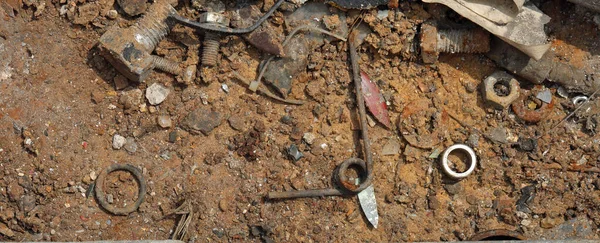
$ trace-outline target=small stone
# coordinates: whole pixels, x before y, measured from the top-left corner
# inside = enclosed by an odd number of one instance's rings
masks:
[[[394,199],[397,203],[406,204],[411,202],[409,201],[411,201],[409,197],[405,195],[397,195],[399,196],[395,196]]]
[[[448,193],[449,194],[452,196],[458,194],[462,192],[462,185],[461,187],[460,183],[455,183],[453,184],[445,184],[444,187]]]
[[[134,16],[139,15],[145,12],[147,7],[146,4],[147,0],[117,0],[118,5],[119,5],[124,12],[131,16]]]
[[[540,227],[547,229],[553,228],[560,224],[564,222],[564,219],[560,217],[550,218],[551,217],[547,217],[543,219],[542,219],[540,223]]]
[[[143,94],[141,90],[139,89],[131,89],[133,90],[124,91],[121,95],[120,100],[119,98],[119,103],[124,106],[125,109],[131,109],[138,108],[141,103],[142,105],[142,100]]]
[[[6,224],[2,223],[0,223],[0,234],[5,236],[9,238],[11,238],[15,236],[14,230],[13,232]]]
[[[157,121],[158,125],[162,128],[170,128],[172,126],[172,122],[170,117],[166,115],[161,115],[157,117]]]
[[[162,85],[158,83],[155,83],[146,89],[146,97],[148,101],[151,105],[157,105],[161,103],[166,99],[170,92],[170,90]]]
[[[51,229],[50,234],[52,235],[56,234],[56,231],[53,229]]]
[[[222,121],[221,114],[218,112],[202,108],[199,108],[189,113],[184,119],[182,123],[182,127],[191,133],[199,134],[197,133],[200,132],[204,134],[204,135],[208,135],[212,130],[220,125]]]
[[[488,137],[493,141],[497,143],[506,144],[508,141],[508,134],[506,129],[502,127],[495,127],[488,132]]]
[[[116,134],[113,136],[113,140],[112,145],[114,149],[121,149],[126,143],[126,138],[122,136],[118,135],[120,134]]]
[[[223,228],[213,228],[212,231],[218,238],[222,238],[225,234],[225,232]]]
[[[126,139],[126,143],[124,147],[127,152],[131,154],[135,153],[137,150],[138,146],[133,137],[129,137]]]
[[[116,90],[121,90],[126,88],[129,86],[129,82],[127,78],[122,75],[116,75],[114,79],[113,80],[115,87]],[[114,11],[115,14],[117,14],[116,10],[112,10],[110,11],[109,12],[110,15],[111,11]]]
[[[395,155],[399,153],[400,149],[400,144],[394,139],[389,139],[387,143],[384,146],[382,150],[382,155]]]
[[[106,200],[109,204],[113,204],[114,200],[114,196],[111,194],[107,194],[106,196]]]
[[[96,91],[92,91],[91,96],[92,101],[96,104],[102,102],[105,97],[105,93],[99,90],[94,90]]]
[[[521,221],[521,225],[527,227],[531,225],[532,221],[527,219],[524,219]]]
[[[223,83],[224,84],[221,84],[222,89],[225,93],[229,93],[229,88],[227,84]]]
[[[114,10],[109,10],[106,15],[106,17],[112,20],[116,19],[118,17],[118,13],[117,11],[113,9]]]
[[[235,130],[239,131],[243,131],[245,127],[245,121],[238,116],[234,115],[230,117],[229,117],[228,121],[231,127]]]
[[[228,209],[228,205],[229,207],[227,200],[223,199],[222,198],[219,202],[219,208],[222,212],[226,212]]]
[[[96,180],[97,176],[97,175],[95,171],[91,171],[89,175],[91,180],[94,181]]]
[[[310,145],[312,145],[316,137],[313,133],[304,133],[303,138],[306,143]]]
[[[178,133],[177,131],[173,131],[169,133],[169,141],[170,143],[174,143],[178,140],[179,136],[178,138]]]
[[[284,115],[280,120],[282,123],[286,124],[291,125],[293,120],[291,116],[287,115]]]
[[[365,116],[367,117],[367,122],[370,127],[374,127],[376,124],[375,120],[369,115]]]
[[[86,174],[82,180],[83,183],[87,185],[91,183],[92,180],[91,179],[89,175],[89,173],[87,176]]]
[[[151,114],[153,114],[157,112],[159,110],[154,106],[150,106],[149,105],[148,110],[150,113]]]

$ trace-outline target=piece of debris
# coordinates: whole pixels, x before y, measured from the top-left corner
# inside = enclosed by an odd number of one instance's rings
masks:
[[[158,105],[164,101],[166,99],[170,92],[170,90],[162,85],[158,83],[155,83],[146,89],[146,97],[150,104],[153,105]]]
[[[122,92],[119,102],[126,110],[130,109],[134,109],[138,107],[142,102],[143,94],[141,90],[139,89],[133,89]]]
[[[307,144],[312,145],[314,140],[315,140],[316,137],[315,134],[311,133],[305,133],[304,132],[303,139]]]
[[[391,125],[387,108],[386,101],[380,91],[378,86],[373,82],[371,80],[365,72],[360,73],[361,77],[362,91],[366,106],[376,119],[388,129],[392,126]]]
[[[126,137],[126,142],[124,146],[123,146],[126,151],[131,154],[133,154],[137,151],[138,147],[138,146],[134,138],[132,137],[128,137],[127,139]]]
[[[172,122],[170,116],[166,115],[159,115],[157,118],[157,122],[160,127],[163,128],[170,128],[172,126]]]
[[[389,139],[382,149],[382,155],[394,155],[399,154],[400,150],[400,146],[399,142],[395,139]]]
[[[145,0],[117,0],[117,2],[121,8],[124,12],[131,16],[136,16],[141,14],[145,12],[147,8],[147,1]]]
[[[114,149],[120,149],[125,145],[127,141],[125,137],[118,135],[120,134],[115,134],[113,137],[112,145]]]
[[[221,124],[222,120],[221,114],[218,112],[203,108],[199,108],[189,113],[183,120],[182,123],[182,127],[189,132],[195,134],[199,134],[200,132],[205,135],[208,136],[213,129],[217,127]]]
[[[294,144],[293,144],[289,146],[287,150],[288,154],[293,161],[297,161],[304,157],[302,153],[299,151],[298,147]]]
[[[552,102],[552,94],[550,90],[548,89],[544,89],[544,90],[537,93],[536,98],[537,98],[544,102],[548,104]]]

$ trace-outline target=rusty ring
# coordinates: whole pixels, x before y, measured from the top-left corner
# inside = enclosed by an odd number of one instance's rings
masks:
[[[372,173],[368,172],[366,163],[364,160],[357,158],[351,158],[346,160],[340,164],[337,170],[337,177],[336,175],[338,185],[343,189],[349,192],[354,193],[358,193],[366,188],[371,185],[372,179]],[[354,164],[360,168],[359,175],[361,181],[359,185],[356,185],[348,182],[348,179],[345,173],[346,173],[347,169]]]
[[[540,121],[548,115],[548,113],[554,106],[555,98],[549,104],[542,102],[543,104],[539,109],[533,110],[528,109],[525,104],[525,100],[531,95],[531,91],[523,90],[523,91],[519,99],[512,104],[512,109],[515,114],[521,119],[527,122],[532,123],[536,123]]]
[[[511,238],[505,240],[526,240],[526,237],[525,237],[520,233],[519,232],[502,229],[498,229],[496,230],[490,230],[478,233],[473,236],[468,240],[471,241],[475,241],[494,240],[489,238],[498,238],[502,237]]]
[[[126,215],[137,210],[144,199],[146,192],[146,183],[142,174],[141,170],[129,164],[113,164],[100,173],[96,181],[95,190],[97,199],[100,205],[106,210],[116,215]],[[125,171],[131,173],[134,177],[138,183],[139,190],[138,191],[138,197],[135,203],[130,205],[123,208],[118,208],[108,203],[105,198],[106,198],[104,190],[104,181],[106,176],[110,173],[116,171]]]

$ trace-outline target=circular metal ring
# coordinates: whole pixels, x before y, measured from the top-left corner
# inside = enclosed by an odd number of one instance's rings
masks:
[[[588,101],[589,98],[586,96],[577,96],[572,99],[572,103],[575,105],[579,105],[584,103]]]
[[[441,158],[442,168],[445,173],[450,177],[454,179],[462,179],[466,177],[471,174],[474,170],[476,166],[477,160],[474,150],[466,145],[462,144],[455,144],[446,149]],[[448,161],[448,157],[450,153],[455,150],[461,150],[465,151],[468,155],[470,162],[469,168],[465,171],[460,173],[453,170],[449,167]]]
[[[97,199],[100,205],[106,210],[116,215],[126,215],[137,210],[144,199],[146,192],[146,183],[142,174],[141,170],[129,164],[113,164],[100,173],[96,180],[95,189]],[[112,205],[107,202],[104,190],[104,185],[105,177],[109,174],[115,171],[125,171],[131,173],[138,182],[138,197],[134,204],[129,205],[123,208],[118,208]]]
[[[371,184],[372,178],[367,168],[366,162],[364,160],[357,158],[351,158],[346,160],[338,167],[337,174],[337,182],[339,186],[348,191],[353,193],[357,193],[365,189]],[[357,166],[359,169],[358,173],[359,173],[360,184],[357,185],[349,182],[347,177],[346,172],[350,166]]]

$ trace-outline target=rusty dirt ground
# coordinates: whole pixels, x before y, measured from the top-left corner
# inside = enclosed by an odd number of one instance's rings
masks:
[[[379,86],[390,107],[391,130],[377,123],[369,129],[375,164],[374,183],[381,223],[376,230],[368,225],[354,196],[273,201],[264,200],[269,191],[332,187],[331,173],[340,162],[358,154],[354,139],[358,136],[353,89],[346,42],[326,39],[311,49],[307,64],[294,79],[289,98],[307,101],[304,105],[288,105],[249,91],[246,85],[234,77],[233,71],[250,80],[256,78],[259,62],[267,56],[239,36],[222,37],[218,65],[199,76],[194,83],[182,83],[169,74],[157,71],[142,83],[128,83],[99,54],[95,44],[109,26],[130,26],[137,18],[128,16],[114,0],[1,0],[0,19],[0,241],[58,241],[171,239],[181,215],[173,212],[192,212],[185,240],[199,242],[367,242],[465,240],[478,232],[494,229],[516,230],[530,239],[600,238],[600,146],[598,105],[550,130],[557,122],[574,109],[569,100],[556,94],[557,86],[547,82],[556,104],[547,118],[536,124],[522,123],[510,109],[495,110],[483,101],[480,86],[484,78],[500,68],[482,54],[441,54],[437,64],[424,65],[411,44],[421,22],[442,17],[461,24],[467,21],[454,13],[419,2],[400,2],[399,8],[383,15],[376,9],[363,11],[364,21],[372,30],[360,47],[361,67]],[[600,31],[594,21],[594,13],[562,0],[534,1],[553,20],[545,27],[561,60],[581,68],[600,57]],[[113,163],[129,163],[142,169],[149,188],[138,211],[119,217],[103,210],[89,189],[100,172]],[[432,102],[436,110],[455,118],[448,118],[441,144],[425,150],[411,146],[396,127],[403,112],[414,101]],[[480,163],[473,174],[456,184],[443,177],[435,155],[454,143],[466,143],[474,147]],[[178,62],[197,63],[203,33],[177,25],[154,53]],[[105,184],[116,205],[130,204],[137,196],[136,182],[126,173],[110,174]],[[217,114],[215,130],[196,134],[184,129],[185,117],[196,109]],[[285,17],[298,6],[288,3],[267,22],[280,42],[290,30]],[[132,90],[144,90],[155,82],[172,90],[164,102],[154,107]],[[351,23],[362,13],[350,10],[344,23],[337,16],[307,21],[325,21],[331,31]],[[180,14],[193,18],[201,10],[186,0],[180,0],[176,8]],[[286,150],[294,143],[305,156],[296,162],[290,159]],[[264,11],[273,4],[273,0],[243,2]],[[113,149],[114,134],[128,138],[124,148]],[[538,136],[536,147],[510,143]],[[491,141],[485,134],[497,134],[500,129],[505,141]],[[429,125],[427,120],[411,124],[419,131]],[[524,90],[533,87],[524,80],[520,80]],[[237,5],[230,0],[225,6],[230,10]],[[173,122],[157,124],[159,117]]]

